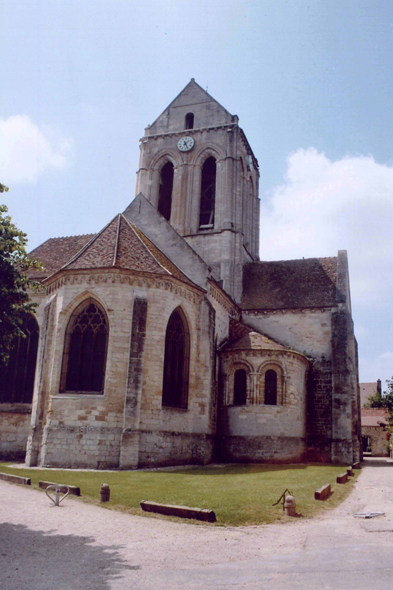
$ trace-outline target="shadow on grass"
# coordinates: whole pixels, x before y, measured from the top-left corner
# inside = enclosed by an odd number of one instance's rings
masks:
[[[121,558],[118,552],[121,546],[111,545],[101,547],[93,546],[95,539],[91,537],[74,535],[61,535],[50,532],[32,530],[23,525],[16,525],[3,522],[0,526],[0,552],[1,590],[14,590],[18,588],[34,588],[34,590],[45,590],[49,588],[69,588],[75,590],[84,590],[88,579],[88,587],[97,590],[109,590],[112,586],[111,582],[115,579],[122,578],[122,571],[141,569],[138,565],[130,566]]]
[[[245,463],[236,465],[228,464],[216,465],[212,466],[208,465],[197,465],[183,469],[181,467],[165,468],[150,471],[148,470],[136,470],[135,473],[152,473],[166,475],[166,474],[181,475],[199,475],[211,476],[234,475],[238,474],[246,476],[258,473],[262,473],[293,470],[303,470],[312,465],[306,464],[257,464]]]

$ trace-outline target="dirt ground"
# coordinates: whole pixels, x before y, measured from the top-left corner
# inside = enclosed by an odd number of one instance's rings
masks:
[[[392,589],[393,582],[393,460],[369,458],[366,462],[353,492],[339,507],[313,520],[292,519],[286,523],[251,527],[226,528],[176,523],[154,518],[132,516],[88,504],[68,497],[60,508],[52,507],[47,497],[41,492],[0,481],[0,590],[15,590],[24,586],[33,590],[59,589],[66,590],[168,589],[185,588],[245,588],[249,589],[310,588]],[[354,512],[385,512],[385,516],[366,520],[353,517]]]

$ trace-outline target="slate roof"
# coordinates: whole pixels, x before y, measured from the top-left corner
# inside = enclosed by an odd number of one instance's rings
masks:
[[[337,257],[316,258],[271,262],[256,262],[245,264],[243,271],[243,293],[240,307],[245,310],[257,309],[262,310],[308,308],[315,308],[336,306]]]
[[[365,382],[359,384],[360,388],[360,393],[361,405],[365,404],[368,400],[369,397],[374,395],[378,392],[378,387],[377,382]]]
[[[82,235],[54,238],[49,239],[29,253],[29,257],[40,260],[44,267],[44,271],[28,271],[28,276],[37,280],[42,279],[49,276],[55,272],[70,260],[82,247],[86,245],[95,234]]]
[[[379,409],[375,408],[367,409],[361,408],[361,426],[378,426],[387,425],[388,423],[389,414],[387,410],[383,409]]]
[[[91,236],[89,240],[84,240],[82,247],[77,250],[59,267],[58,262],[60,257],[56,256],[50,261],[50,255],[48,251],[49,265],[53,270],[52,275],[61,270],[70,270],[105,269],[114,268],[151,273],[163,276],[173,276],[187,284],[195,286],[193,282],[170,260],[139,230],[120,213],[106,226],[98,234]],[[40,252],[35,252],[35,256],[39,258]]]

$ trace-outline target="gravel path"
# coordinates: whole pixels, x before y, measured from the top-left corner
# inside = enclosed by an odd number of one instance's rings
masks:
[[[122,589],[233,588],[262,589],[301,588],[392,589],[393,582],[393,461],[369,459],[351,496],[337,508],[314,520],[295,519],[289,523],[254,527],[222,528],[170,522],[153,518],[132,516],[90,505],[69,497],[61,508],[52,507],[43,493],[0,481],[0,590],[15,590],[24,587],[34,590],[58,589],[63,590],[115,590]],[[356,519],[351,514],[365,511],[384,511],[386,516],[370,520]]]

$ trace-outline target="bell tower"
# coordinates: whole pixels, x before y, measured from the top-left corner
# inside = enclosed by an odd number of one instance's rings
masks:
[[[232,115],[195,82],[193,78],[157,119],[146,130],[141,142],[140,166],[137,177],[136,194],[142,193],[158,211],[206,262],[225,289],[235,300],[240,301],[242,285],[242,268],[245,263],[258,260],[259,242],[259,208],[258,185],[259,178],[258,163],[244,133],[238,125],[238,116]]]

